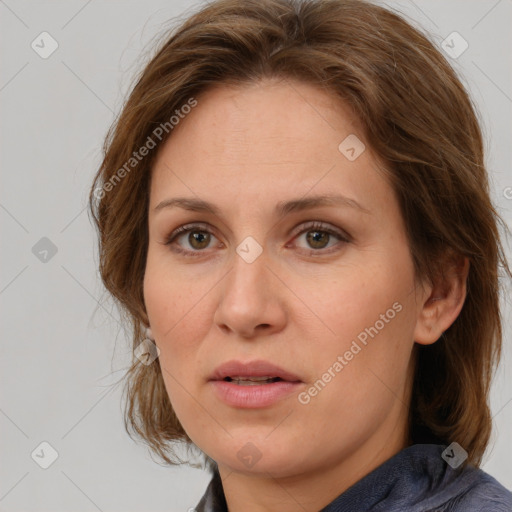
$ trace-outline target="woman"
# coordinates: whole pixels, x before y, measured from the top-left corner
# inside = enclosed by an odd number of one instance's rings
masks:
[[[127,375],[127,423],[166,463],[179,463],[171,442],[200,448],[213,474],[212,481],[196,510],[213,511],[441,511],[512,510],[512,494],[479,467],[492,430],[488,399],[491,374],[499,359],[502,334],[499,307],[499,267],[511,278],[496,226],[502,222],[490,202],[481,131],[470,99],[451,67],[428,39],[394,13],[365,1],[219,0],[192,16],[171,35],[142,73],[106,142],[104,159],[91,189],[90,202],[99,233],[101,278],[133,323],[134,364]]]

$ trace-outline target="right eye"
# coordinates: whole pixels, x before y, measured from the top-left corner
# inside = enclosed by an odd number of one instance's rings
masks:
[[[189,224],[187,225],[181,226],[174,230],[166,239],[165,245],[173,246],[170,249],[186,256],[199,256],[210,244],[212,237],[216,238],[205,224]],[[189,247],[184,248],[180,239],[184,239]]]

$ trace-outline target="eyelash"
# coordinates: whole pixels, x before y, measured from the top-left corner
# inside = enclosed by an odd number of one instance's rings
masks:
[[[303,229],[293,236],[294,239],[305,233],[316,231],[334,236],[339,239],[341,243],[350,243],[350,237],[342,232],[335,230],[327,225],[317,221],[311,221],[303,225]],[[174,230],[165,240],[165,245],[173,245],[175,240],[181,235],[192,232],[207,233],[216,236],[208,228],[206,224],[199,224],[189,224],[181,226]],[[206,249],[192,251],[172,246],[172,250],[187,257],[199,257],[204,255]],[[334,249],[338,244],[328,249],[312,249],[308,255],[312,256],[316,254],[322,255],[332,253]]]

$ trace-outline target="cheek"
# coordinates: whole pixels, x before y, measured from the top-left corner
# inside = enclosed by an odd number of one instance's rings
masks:
[[[159,361],[165,387],[175,413],[186,432],[190,435],[190,427],[197,419],[202,418],[201,411],[197,401],[198,392],[197,388],[199,369],[197,363],[197,354],[202,340],[205,336],[207,331],[206,321],[208,313],[204,310],[205,304],[198,301],[197,296],[184,289],[183,283],[179,283],[171,276],[165,276],[165,272],[153,272],[150,266],[145,276],[144,287],[145,301],[149,319],[156,343],[160,351]]]
[[[160,351],[160,364],[162,368],[162,374],[171,400],[179,400],[179,393],[180,385],[188,389],[197,373],[196,360],[196,352],[208,329],[209,312],[205,310],[207,302],[199,299],[207,292],[202,290],[202,284],[197,282],[195,287],[189,287],[184,278],[160,265],[154,264],[149,256],[144,281],[144,297],[149,320],[156,343]]]
[[[161,343],[166,344],[175,338],[177,333],[195,324],[201,316],[204,306],[201,302],[201,298],[210,289],[205,279],[193,279],[187,275],[186,267],[181,271],[172,263],[172,259],[164,254],[160,254],[160,249],[149,249],[144,279],[144,298],[150,323],[156,339]],[[187,340],[188,336],[181,336],[181,340]]]
[[[412,267],[406,253],[403,257],[391,258],[376,265],[347,268],[338,273],[337,282],[323,288],[323,293],[310,294],[311,310],[320,311],[317,331],[325,334],[315,336],[314,346],[304,345],[305,356],[315,369],[314,378],[320,379],[319,387],[323,389],[315,401],[327,405],[331,400],[335,407],[349,407],[356,411],[363,411],[373,407],[378,408],[396,395],[402,396],[413,343],[415,316],[414,297],[411,291],[414,286]],[[305,332],[312,332],[312,326],[306,322],[300,328]],[[330,379],[329,371],[337,376]],[[325,381],[329,381],[324,390],[322,386]]]
[[[305,318],[301,328],[311,332],[314,325],[319,332],[325,333],[321,338],[326,349],[331,346],[335,352],[344,349],[348,349],[352,340],[358,339],[363,343],[375,336],[394,339],[398,337],[404,326],[404,310],[413,284],[412,275],[404,264],[401,271],[390,261],[383,261],[376,264],[371,263],[352,265],[337,269],[331,276],[323,276],[319,279],[310,281],[302,277],[294,283],[299,295],[306,298],[308,309],[316,314],[316,319],[312,322]]]
[[[315,370],[312,380],[302,396],[298,409],[303,425],[312,431],[320,429],[324,439],[331,439],[331,450],[349,450],[351,444],[370,436],[384,424],[392,410],[402,411],[406,388],[406,378],[412,349],[411,334],[411,309],[402,300],[392,301],[398,296],[384,292],[374,295],[371,302],[361,302],[358,308],[332,308],[325,320],[336,329],[337,335],[318,339],[320,344],[309,350],[306,358]],[[381,313],[386,320],[380,318]]]

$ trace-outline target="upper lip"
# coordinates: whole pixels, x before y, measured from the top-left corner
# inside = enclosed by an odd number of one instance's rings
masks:
[[[224,363],[217,367],[211,376],[209,380],[222,380],[227,377],[233,377],[237,376],[246,377],[261,377],[265,376],[274,377],[278,377],[284,380],[294,382],[300,382],[301,380],[298,376],[268,361],[262,360],[256,360],[245,362],[235,360],[231,360]]]

